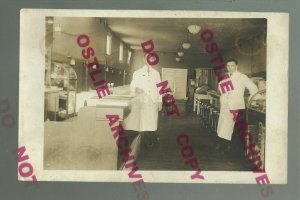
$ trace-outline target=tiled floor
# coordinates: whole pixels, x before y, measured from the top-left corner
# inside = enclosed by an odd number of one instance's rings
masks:
[[[190,144],[194,149],[195,154],[202,170],[211,171],[250,171],[251,167],[241,152],[239,141],[235,138],[233,138],[232,145],[234,148],[229,155],[221,155],[214,150],[215,142],[215,135],[200,125],[200,119],[198,116],[194,115],[191,109],[186,109],[184,105],[180,106],[181,116],[167,116],[160,114],[159,116],[158,133],[160,140],[158,144],[153,150],[142,150],[137,160],[140,170],[190,170],[195,171],[189,166],[185,165],[185,160],[181,154],[181,147],[178,145],[176,140],[178,135],[182,133],[188,134],[190,139]]]

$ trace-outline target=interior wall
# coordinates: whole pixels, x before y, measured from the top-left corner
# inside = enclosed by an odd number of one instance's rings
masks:
[[[119,54],[120,40],[113,33],[112,42],[112,55],[106,55],[106,39],[107,31],[103,22],[97,18],[85,18],[63,17],[55,17],[53,26],[54,28],[52,46],[52,61],[62,62],[69,64],[71,57],[75,59],[76,63],[74,67],[78,77],[78,92],[86,90],[90,88],[94,90],[93,82],[90,80],[89,73],[93,69],[88,69],[86,70],[83,64],[85,62],[81,53],[82,49],[77,45],[77,37],[81,34],[85,34],[89,36],[90,42],[89,47],[93,48],[99,63],[106,67],[110,67],[107,73],[104,68],[102,72],[98,77],[100,79],[106,79],[108,83],[114,83],[115,86],[123,85],[124,70],[130,70],[127,63],[128,51],[128,46],[124,45],[124,54],[123,62],[119,62]],[[55,27],[59,26],[62,31],[55,31]],[[127,72],[126,79],[130,79]],[[90,61],[92,62],[93,57],[92,55]]]
[[[258,35],[258,36],[243,38],[236,42],[233,48],[232,48],[227,51],[221,52],[223,59],[226,60],[232,58],[236,59],[238,62],[238,70],[242,73],[246,74],[248,77],[252,77],[257,76],[262,77],[266,79],[266,63],[267,65],[266,58],[266,47],[264,35]],[[212,89],[217,90],[217,81],[215,76],[212,72],[210,77],[209,85]],[[210,66],[213,67],[215,66]]]
[[[239,71],[251,77],[257,74],[267,73],[266,72],[266,46],[264,42],[265,40],[263,35],[259,35],[261,36],[257,36],[249,38],[245,38],[235,42],[235,46],[230,50],[224,53],[224,57],[227,59],[231,58],[235,58],[239,63]]]
[[[123,61],[121,61],[119,60],[120,46],[121,40],[118,38],[113,34],[112,40],[111,55],[105,55],[106,62],[104,63],[108,64],[106,65],[117,69],[123,69],[127,67],[128,66],[127,62],[128,54],[128,48],[124,42],[123,45]],[[106,39],[106,32],[104,36]]]
[[[77,43],[77,37],[82,34],[85,34],[89,36],[90,42],[89,47],[93,48],[95,52],[95,55],[100,63],[105,63],[105,57],[106,33],[104,26],[97,18],[86,18],[64,17],[55,17],[54,20],[54,34],[53,32],[54,38],[53,43],[52,52],[59,54],[65,55],[66,56],[70,56],[77,59],[83,59],[81,52],[82,50]],[[61,31],[55,31],[55,26],[60,26]]]
[[[180,68],[187,69],[200,68],[204,68],[208,67],[209,64],[207,59],[205,59],[205,55],[184,55],[181,61],[179,62],[175,61],[176,55],[175,53],[169,53],[155,52],[158,54],[159,58],[159,62],[157,65],[153,66],[161,75],[161,69],[164,68]],[[143,54],[142,50],[136,50],[133,54],[130,66],[130,70],[132,73],[140,68],[145,65]]]
[[[77,36],[81,34],[87,34],[90,38],[90,45],[95,50],[95,54],[102,65],[110,67],[109,73],[103,71],[101,79],[106,77],[107,82],[111,82],[115,83],[115,86],[123,85],[124,70],[128,72],[125,78],[125,84],[130,84],[132,77],[132,73],[143,66],[144,66],[143,52],[140,50],[135,50],[132,55],[130,66],[127,63],[127,57],[128,47],[124,46],[124,59],[123,63],[119,62],[119,49],[120,41],[113,33],[112,46],[112,55],[107,56],[105,52],[106,44],[106,37],[107,31],[102,20],[95,18],[65,18],[55,17],[53,27],[54,27],[53,38],[52,52],[57,61],[70,62],[68,56],[76,59],[76,65],[75,69],[78,74],[78,90],[81,91],[86,88],[85,84],[86,78],[88,83],[88,87],[93,88],[93,84],[90,80],[89,76],[86,77],[86,71],[78,68],[83,68],[82,64],[83,60],[81,53],[81,49],[76,42]],[[263,35],[250,38],[241,38],[233,48],[221,53],[225,59],[232,57],[237,59],[239,62],[239,70],[249,76],[260,73],[262,74],[266,72],[266,47],[264,44],[265,39]],[[159,63],[153,67],[161,73],[161,68],[178,68],[189,69],[189,70],[197,68],[210,68],[215,67],[210,64],[211,55],[203,54],[188,54],[184,55],[181,61],[177,62],[175,59],[177,53],[168,53],[156,52],[159,56]],[[214,75],[211,75],[210,85],[216,90],[216,81]],[[59,32],[55,31],[55,27],[59,25],[62,30]],[[83,73],[80,77],[79,73]],[[113,67],[114,72],[111,71]]]

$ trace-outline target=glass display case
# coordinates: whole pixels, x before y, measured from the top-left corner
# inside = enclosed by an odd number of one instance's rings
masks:
[[[51,66],[51,73],[50,77],[51,81],[51,87],[56,87],[61,89],[61,91],[59,91],[58,110],[55,111],[58,113],[56,113],[58,117],[62,119],[66,119],[70,116],[74,116],[76,113],[76,102],[77,80],[77,76],[75,71],[71,66],[64,63],[61,63],[53,62]]]
[[[248,128],[253,138],[253,142],[251,142],[256,144],[256,151],[259,152],[260,157],[262,162],[263,169],[264,169],[265,157],[265,149],[266,127],[266,122],[265,124],[266,116],[266,90],[262,90],[260,91],[259,91],[251,97],[247,106],[247,112]],[[249,145],[249,141],[247,141],[247,146]],[[246,156],[248,153],[246,150],[245,152]],[[259,164],[257,160],[255,164]]]

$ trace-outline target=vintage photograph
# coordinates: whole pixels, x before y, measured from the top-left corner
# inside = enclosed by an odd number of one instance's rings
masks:
[[[132,175],[142,175],[145,182],[256,183],[256,173],[268,174],[270,183],[286,183],[287,121],[288,19],[284,14],[257,13],[250,15],[244,13],[204,12],[156,11],[155,18],[151,12],[99,11],[88,12],[55,10],[52,14],[49,10],[39,10],[40,15],[36,23],[29,21],[36,16],[37,11],[23,10],[21,14],[20,81],[20,120],[19,145],[25,145],[31,156],[37,179],[52,181],[86,181],[127,182]],[[38,63],[38,69],[28,65],[34,62]],[[270,30],[278,29],[278,33],[270,34]],[[35,42],[32,47],[26,37]],[[280,28],[274,24],[281,20]],[[30,89],[36,89],[29,94],[25,94]],[[37,108],[29,111],[34,104]],[[228,178],[229,174],[233,174],[232,179]],[[282,117],[280,125],[276,123]],[[28,97],[35,99],[29,102]],[[30,132],[40,130],[35,134]]]

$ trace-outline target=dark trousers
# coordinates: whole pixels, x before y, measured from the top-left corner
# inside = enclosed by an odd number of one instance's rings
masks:
[[[238,131],[240,128],[238,124],[238,123],[242,121],[247,120],[246,111],[245,109],[241,109],[238,114],[234,129],[234,132],[232,136],[231,145],[234,152],[239,155],[243,156],[244,150],[244,145],[241,143],[240,138],[241,131]],[[248,128],[249,127],[244,128],[247,130]]]
[[[144,132],[140,132],[142,141],[142,145],[147,149],[151,149],[155,144],[157,141],[157,137],[158,139],[156,131],[142,131]]]

